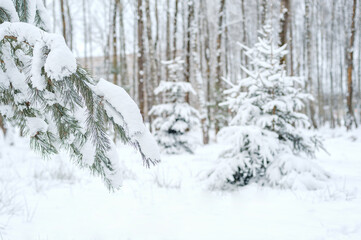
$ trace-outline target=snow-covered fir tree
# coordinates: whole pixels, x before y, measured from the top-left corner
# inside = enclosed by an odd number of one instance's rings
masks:
[[[105,80],[96,81],[82,67],[78,66],[75,58],[67,46],[62,35],[47,33],[49,20],[42,0],[0,0],[0,114],[6,123],[19,128],[23,134],[30,137],[31,146],[45,156],[56,154],[61,150],[66,150],[80,167],[85,167],[102,177],[110,188],[119,186],[122,176],[113,142],[107,131],[110,127],[114,128],[117,136],[125,143],[131,144],[140,152],[146,164],[155,163],[160,160],[157,145],[144,125],[137,105],[122,88],[116,86]]]
[[[196,94],[191,84],[187,82],[179,81],[182,78],[183,62],[179,57],[171,61],[165,62],[169,72],[169,77],[168,81],[161,81],[160,85],[155,90],[155,94],[164,98],[164,104],[155,105],[150,111],[149,114],[155,118],[151,127],[154,129],[156,139],[162,151],[168,154],[179,154],[185,152],[192,153],[197,142],[196,138],[194,136],[194,130],[198,130],[200,124],[199,117],[199,112],[186,101],[190,94]]]
[[[304,81],[299,77],[287,76],[284,65],[280,63],[282,58],[287,54],[286,45],[278,47],[272,36],[273,28],[269,25],[265,25],[259,33],[258,41],[252,49],[242,45],[250,61],[250,67],[241,66],[242,70],[246,72],[248,77],[241,79],[235,84],[227,81],[232,87],[225,91],[226,99],[225,103],[234,114],[229,126],[222,129],[218,135],[219,139],[227,144],[228,148],[223,151],[219,157],[220,162],[216,171],[211,173],[213,187],[223,187],[230,184],[244,186],[252,180],[267,179],[271,184],[278,185],[280,176],[288,174],[287,170],[294,171],[290,169],[285,169],[285,162],[277,161],[283,154],[292,154],[292,156],[301,156],[314,157],[316,150],[323,146],[317,136],[306,134],[304,128],[309,127],[309,120],[307,116],[300,112],[304,106],[304,102],[312,100],[312,96],[303,92]],[[271,164],[272,171],[268,175],[267,171]],[[275,171],[280,174],[276,177]],[[305,158],[304,162],[309,161]]]

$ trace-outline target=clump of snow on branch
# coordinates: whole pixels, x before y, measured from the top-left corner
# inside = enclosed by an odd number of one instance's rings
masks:
[[[124,89],[109,82],[101,78],[95,87],[94,91],[98,96],[102,97],[104,101],[104,107],[108,115],[108,116],[112,118],[114,122],[123,127],[128,133],[130,137],[136,139],[135,143],[140,144],[142,149],[142,153],[146,155],[149,159],[160,159],[158,147],[156,142],[149,132],[148,128],[145,127],[140,111],[138,107],[134,101],[127,93]]]

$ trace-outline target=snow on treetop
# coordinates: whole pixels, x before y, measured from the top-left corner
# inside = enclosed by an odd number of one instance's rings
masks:
[[[180,92],[185,93],[189,93],[196,94],[196,93],[191,84],[187,82],[171,82],[161,81],[160,85],[154,90],[155,95],[156,94],[168,92],[175,93]]]

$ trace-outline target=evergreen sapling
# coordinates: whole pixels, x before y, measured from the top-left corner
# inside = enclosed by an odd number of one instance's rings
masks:
[[[287,53],[286,45],[278,47],[272,36],[273,28],[267,24],[260,30],[258,41],[252,49],[242,45],[250,61],[250,67],[241,66],[242,70],[249,76],[241,79],[234,84],[226,80],[232,87],[225,91],[226,101],[222,104],[227,106],[234,115],[229,126],[222,129],[217,137],[229,146],[219,155],[219,163],[216,170],[211,172],[210,176],[213,188],[222,188],[226,186],[235,185],[243,186],[252,181],[266,180],[267,184],[285,186],[284,178],[296,172],[301,174],[316,169],[312,176],[324,180],[328,176],[321,169],[312,167],[314,163],[306,157],[314,158],[316,152],[323,144],[317,136],[308,133],[304,130],[310,126],[308,117],[300,112],[304,106],[304,102],[313,100],[311,95],[303,92],[304,80],[299,77],[287,76],[284,65],[280,63]],[[303,159],[292,165],[293,159]],[[293,182],[288,182],[286,187],[292,187]],[[283,159],[288,159],[286,163]]]
[[[196,94],[191,84],[187,82],[179,81],[181,77],[183,61],[177,57],[175,60],[166,62],[169,73],[169,81],[161,81],[160,85],[155,90],[155,94],[160,95],[164,97],[164,103],[155,106],[150,110],[149,114],[155,118],[152,127],[155,132],[155,137],[162,151],[168,154],[179,154],[184,152],[193,153],[194,148],[197,143],[196,137],[194,137],[194,131],[198,129],[200,125],[199,116],[199,112],[188,103],[186,99],[189,94]]]

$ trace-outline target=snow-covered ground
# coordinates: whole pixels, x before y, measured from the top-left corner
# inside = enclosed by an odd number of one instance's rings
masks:
[[[126,176],[122,188],[115,192],[109,192],[99,178],[91,176],[87,171],[80,170],[66,159],[65,155],[48,160],[43,160],[30,150],[25,139],[16,139],[14,145],[4,144],[0,145],[0,239],[13,240],[143,240],[151,239],[160,240],[199,240],[256,239],[265,240],[352,239],[361,240],[361,131],[346,133],[342,129],[330,131],[326,129],[320,131],[325,139],[325,145],[330,155],[321,151],[317,157],[318,163],[333,176],[325,188],[315,191],[291,190],[274,189],[253,184],[233,192],[208,191],[202,178],[223,147],[215,144],[198,148],[195,155],[162,156],[162,163],[151,169],[145,169],[142,165],[140,158],[133,150],[119,147],[120,158],[124,160]]]

